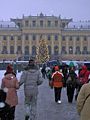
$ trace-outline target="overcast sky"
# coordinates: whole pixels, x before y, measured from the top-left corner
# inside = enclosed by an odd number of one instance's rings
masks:
[[[45,16],[45,14],[48,15],[52,15],[57,16],[61,15],[61,18],[73,18],[73,21],[76,21],[83,20],[81,21],[90,20],[90,0],[0,0],[0,21],[3,20],[10,20],[10,18],[21,18],[23,14],[26,16],[32,15],[36,15],[41,13],[42,12]]]

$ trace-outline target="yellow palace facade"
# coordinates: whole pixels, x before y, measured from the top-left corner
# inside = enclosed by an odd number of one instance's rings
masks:
[[[45,39],[48,45],[50,59],[69,60],[90,60],[90,21],[81,21],[75,22],[71,19],[62,19],[60,16],[58,17],[51,15],[53,16],[47,16],[42,14],[35,16],[22,16],[22,18],[10,19],[10,21],[0,21],[0,60],[27,60],[31,57],[29,56],[36,56],[36,50],[39,43],[40,37],[41,35],[43,39]]]

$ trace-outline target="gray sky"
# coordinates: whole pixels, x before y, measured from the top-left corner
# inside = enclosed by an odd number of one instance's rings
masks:
[[[53,15],[57,16],[61,15],[61,18],[73,18],[73,21],[76,21],[83,20],[81,21],[90,20],[90,0],[0,0],[0,20],[10,20],[10,18],[21,18],[23,14],[26,16],[32,15],[36,15],[41,13],[42,12],[45,16],[45,14],[48,15]]]

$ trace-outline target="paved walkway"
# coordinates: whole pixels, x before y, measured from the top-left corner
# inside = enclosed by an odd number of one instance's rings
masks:
[[[62,103],[60,104],[55,103],[54,100],[54,93],[52,88],[51,90],[49,86],[48,85],[48,80],[46,79],[41,86],[39,86],[38,104],[37,109],[38,119],[36,120],[79,120],[79,117],[76,110],[76,103],[74,100],[72,104],[71,104],[67,102],[66,90],[67,89],[63,88],[62,93]],[[19,104],[17,105],[16,112],[16,119],[14,120],[24,120],[24,112],[25,114],[24,107],[24,101],[23,86],[21,86],[21,87],[18,91],[19,100]]]

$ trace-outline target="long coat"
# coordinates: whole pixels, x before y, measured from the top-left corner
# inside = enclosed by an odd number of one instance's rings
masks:
[[[5,89],[6,88],[7,89],[7,93],[6,102],[8,104],[12,107],[17,105],[18,104],[18,100],[17,91],[15,91],[19,88],[19,84],[17,78],[12,74],[9,74],[5,75],[5,76],[2,80],[1,88]]]
[[[29,68],[24,71],[23,72],[20,78],[20,83],[18,84],[22,85],[24,82],[24,88],[25,98],[26,96],[28,100],[29,98],[28,102],[30,102],[30,98],[33,96],[37,96],[38,92],[38,85],[42,84],[43,80],[43,79],[40,72],[36,67],[32,67],[32,68],[28,66],[28,67]]]
[[[85,102],[85,105],[84,102],[85,98],[90,94],[90,83],[86,83],[88,84],[84,84],[81,89],[78,95],[77,102],[77,108],[78,114],[79,114],[81,119],[79,120],[90,120],[90,95]],[[83,104],[84,104],[84,105],[83,106]]]

